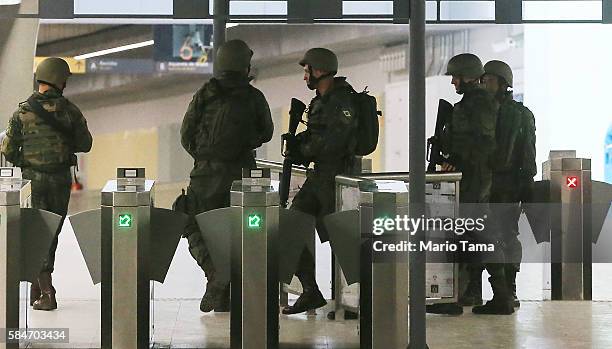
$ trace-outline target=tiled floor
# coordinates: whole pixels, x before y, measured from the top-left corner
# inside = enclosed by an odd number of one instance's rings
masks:
[[[459,317],[428,315],[428,344],[431,349],[445,348],[470,349],[518,348],[559,349],[603,349],[612,348],[612,302],[523,302],[519,311],[511,316],[475,316],[468,307],[465,314]],[[155,330],[154,338],[156,348],[203,348],[214,349],[229,348],[229,314],[203,314],[198,311],[198,300],[159,300],[155,306]],[[358,349],[359,345],[356,320],[329,321],[325,316],[328,310],[322,310],[315,316],[281,316],[281,349],[331,348]],[[61,345],[28,345],[29,348],[100,348],[99,317],[99,301],[64,301],[57,312],[32,312],[30,327],[66,327],[70,329],[70,343]]]

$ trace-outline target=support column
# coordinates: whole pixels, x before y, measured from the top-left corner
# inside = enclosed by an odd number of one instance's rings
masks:
[[[24,101],[32,93],[33,85],[33,69],[39,24],[39,18],[15,18],[16,15],[30,9],[35,0],[23,0],[21,5],[0,5],[0,74],[1,78],[0,83],[0,127],[4,128],[19,102]]]
[[[217,51],[220,46],[226,41],[226,24],[229,17],[229,0],[214,0],[213,9],[213,17],[214,15],[213,24],[213,47],[214,57],[216,58]],[[213,69],[215,76],[217,73],[217,65],[213,62]]]
[[[424,214],[425,192],[425,126],[426,122],[425,109],[425,0],[411,0],[410,5],[410,60],[409,83],[409,168],[410,174],[409,191],[410,213],[411,217],[419,217]],[[410,296],[409,320],[410,328],[410,349],[426,349],[425,282],[425,264],[426,256],[423,251],[410,252],[409,264],[410,276],[409,282]],[[409,240],[418,246],[424,239],[424,231],[417,231]]]

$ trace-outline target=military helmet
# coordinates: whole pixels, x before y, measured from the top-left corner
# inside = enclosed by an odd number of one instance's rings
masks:
[[[513,86],[513,74],[512,70],[509,65],[504,62],[497,60],[488,61],[484,66],[485,73],[495,75],[504,79],[510,88]]]
[[[68,78],[72,75],[70,71],[70,67],[66,61],[60,58],[54,57],[44,59],[38,66],[35,73],[35,77],[37,81],[42,82],[53,85],[58,88],[62,88],[66,82]]]
[[[464,53],[455,56],[450,59],[447,66],[447,71],[444,75],[451,75],[464,77],[469,78],[477,78],[481,77],[484,73],[483,65],[481,61],[476,55],[468,53]]]
[[[338,61],[337,57],[335,53],[328,49],[324,48],[312,48],[307,51],[302,58],[299,63],[301,66],[310,65],[314,69],[322,70],[327,72],[336,73],[338,70]]]
[[[235,71],[239,72],[243,71],[249,67],[251,63],[251,59],[253,55],[253,51],[249,47],[244,41],[236,39],[228,41],[219,47],[215,63],[220,71]]]

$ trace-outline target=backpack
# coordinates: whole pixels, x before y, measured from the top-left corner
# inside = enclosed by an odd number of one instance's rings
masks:
[[[249,149],[253,143],[252,139],[255,135],[255,110],[251,85],[234,89],[221,91],[215,95],[205,100],[205,105],[196,140],[196,152],[199,159],[212,159],[226,161],[236,160]]]
[[[364,156],[371,154],[376,150],[379,136],[379,116],[383,115],[377,108],[376,98],[370,95],[366,88],[361,92],[357,92],[353,90],[353,95],[355,99],[356,117],[358,125],[356,131],[356,140],[355,155]]]

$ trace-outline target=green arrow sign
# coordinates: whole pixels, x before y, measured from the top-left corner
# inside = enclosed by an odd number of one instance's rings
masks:
[[[259,228],[261,227],[262,217],[256,214],[250,214],[248,217],[248,224],[249,228]]]
[[[120,214],[119,217],[119,227],[131,227],[132,225],[132,216],[129,214]]]

